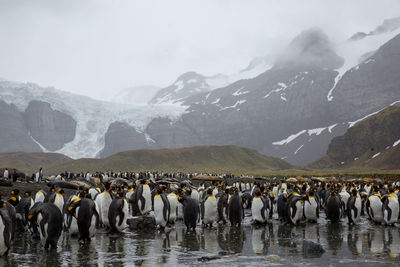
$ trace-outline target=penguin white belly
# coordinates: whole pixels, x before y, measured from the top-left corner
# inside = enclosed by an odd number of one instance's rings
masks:
[[[357,214],[354,213],[356,213],[352,208],[351,212],[352,220],[355,222],[359,222],[360,218],[361,210],[361,200],[358,196],[355,201],[354,205],[357,211]]]
[[[154,214],[156,222],[156,224],[162,227],[165,227],[167,223],[167,220],[164,219],[164,204],[162,199],[161,196],[157,195],[154,198]]]
[[[192,198],[198,201],[199,201],[200,197],[199,192],[196,190],[192,190],[191,197]]]
[[[345,209],[347,209],[347,204],[349,197],[350,199],[350,194],[346,191],[341,191],[339,194],[344,204]]]
[[[121,224],[120,221],[122,218],[119,216],[117,216],[116,225],[116,227],[120,232],[124,230],[127,226],[126,222],[128,217],[129,213],[128,203],[127,202],[125,198],[123,201],[124,202],[122,212],[124,214],[123,219]]]
[[[93,200],[94,198],[95,200],[96,195],[100,193],[99,192],[98,190],[94,188],[90,188],[88,192]]]
[[[177,209],[178,201],[176,195],[173,193],[172,193],[167,196],[170,206],[170,216],[169,220],[170,222],[174,222],[176,221],[177,213]]]
[[[291,220],[293,224],[297,224],[297,222],[300,222],[303,217],[303,205],[300,200],[298,202],[297,200],[295,204],[296,208],[296,211],[293,217],[290,217]],[[290,216],[292,216],[293,212],[292,213],[293,208],[291,206],[290,209]]]
[[[318,206],[316,201],[315,198],[311,197],[310,197],[309,201],[305,201],[304,204],[304,216],[305,216],[307,220],[312,220],[316,221],[317,219],[317,206]]]
[[[252,216],[254,222],[264,223],[265,221],[265,220],[262,216],[262,210],[264,206],[264,204],[260,197],[254,197],[253,199],[251,208]]]
[[[379,197],[377,196],[370,196],[369,198],[370,206],[370,210],[371,210],[373,215],[372,219],[376,222],[380,222],[380,223],[384,221],[383,217],[382,208],[382,203]]]
[[[213,196],[209,196],[204,204],[204,218],[203,223],[206,224],[211,224],[217,220],[217,201],[215,197]]]
[[[4,234],[5,226],[1,217],[0,218],[0,256],[2,256],[6,253],[8,249],[5,243]]]
[[[44,194],[40,191],[38,191],[35,196],[34,202],[36,203],[39,202],[43,202],[45,198]]]
[[[112,201],[112,199],[109,193],[110,192],[103,192],[99,194],[96,199],[96,203],[99,209],[99,213],[101,222],[106,226],[108,227],[110,226],[108,218],[108,213],[109,207]]]
[[[64,200],[63,196],[60,194],[56,194],[55,201],[54,199],[54,204],[58,207],[61,212],[63,212]]]
[[[395,197],[389,197],[388,202],[389,200],[388,206],[391,210],[391,215],[389,219],[389,214],[388,210],[384,209],[383,213],[384,217],[384,220],[386,224],[392,224],[398,221],[399,211],[399,203],[396,195],[396,199]]]
[[[142,214],[146,214],[147,212],[151,211],[151,207],[152,203],[151,198],[151,194],[150,187],[148,185],[144,185],[143,188],[142,195],[145,200],[145,204],[144,208],[141,212]],[[139,203],[138,201],[139,207],[143,206],[139,198]]]
[[[97,231],[96,226],[96,218],[93,216],[92,215],[91,222],[89,229],[89,237],[92,237],[90,238],[94,237]]]

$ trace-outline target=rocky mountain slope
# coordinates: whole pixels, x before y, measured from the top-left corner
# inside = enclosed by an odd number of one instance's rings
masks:
[[[390,169],[397,169],[400,165],[399,149],[400,139],[400,106],[391,106],[370,117],[348,129],[344,135],[336,137],[330,143],[326,156],[311,164],[310,167],[315,168],[367,168]]]
[[[267,70],[264,58],[252,64],[237,77],[247,77],[256,66],[264,66],[264,71],[247,79],[230,79],[224,80],[223,76],[206,77],[193,72],[184,74],[172,85],[161,90],[149,105],[134,106],[99,101],[49,88],[43,88],[36,85],[0,81],[0,123],[3,129],[0,133],[0,152],[21,151],[48,151],[62,153],[74,158],[87,157],[107,157],[117,152],[133,149],[175,148],[210,145],[232,145],[254,149],[264,154],[280,158],[296,165],[306,165],[324,156],[332,139],[343,134],[359,122],[400,100],[400,81],[398,77],[400,70],[400,28],[394,28],[356,40],[333,44],[327,35],[319,29],[315,28],[300,33],[276,60],[274,65]]]

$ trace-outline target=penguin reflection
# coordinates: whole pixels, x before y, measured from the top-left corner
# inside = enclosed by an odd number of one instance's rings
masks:
[[[327,223],[327,240],[329,249],[332,251],[333,255],[338,255],[338,251],[339,251],[342,245],[343,241],[343,227],[341,224],[335,223]]]
[[[384,230],[385,235],[384,236],[385,247],[388,253],[389,253],[389,257],[393,259],[399,258],[400,252],[400,229],[399,229],[395,227],[386,227]]]
[[[252,231],[252,236],[251,241],[252,239],[252,244],[253,252],[258,255],[263,255],[268,254],[269,240],[269,238],[266,233],[266,229],[264,227],[260,228],[253,226]]]
[[[182,230],[186,232],[185,233],[183,237],[182,244],[182,246],[185,250],[190,251],[199,251],[200,249],[200,242],[199,240],[200,238],[196,231],[184,230]]]
[[[242,251],[245,240],[246,239],[245,234],[242,227],[241,226],[237,227],[233,227],[221,226],[218,229],[217,235],[218,243],[220,247],[222,250],[231,251],[236,253],[240,253]]]
[[[383,229],[380,227],[376,227],[378,228],[374,231],[369,232],[367,238],[367,246],[373,256],[379,256],[383,253],[384,249],[384,238]]]
[[[201,239],[201,245],[202,249],[206,250],[207,252],[214,253],[218,250],[217,233],[216,229],[210,229],[204,228],[202,232]]]
[[[347,242],[349,250],[351,251],[353,255],[360,255],[362,252],[362,240],[360,237],[360,228],[357,226],[349,226],[349,229],[347,237]]]

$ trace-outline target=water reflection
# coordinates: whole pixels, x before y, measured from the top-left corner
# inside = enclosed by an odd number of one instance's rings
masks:
[[[187,231],[183,224],[178,221],[176,228],[163,232],[154,231],[142,232],[127,232],[116,235],[110,235],[101,230],[89,244],[80,244],[77,238],[66,235],[62,235],[57,251],[45,251],[38,241],[32,239],[29,233],[18,234],[8,257],[0,259],[0,266],[22,266],[27,265],[50,266],[128,266],[133,264],[139,266],[170,265],[201,265],[200,258],[205,259],[209,257],[212,265],[221,266],[245,259],[245,265],[258,265],[268,254],[278,254],[283,260],[283,265],[291,265],[307,261],[315,265],[320,265],[329,262],[335,265],[346,259],[352,262],[377,262],[387,265],[396,264],[400,258],[400,229],[395,227],[388,227],[377,225],[372,225],[368,222],[359,225],[349,226],[347,224],[313,223],[298,226],[286,225],[275,221],[265,226],[257,227],[247,224],[237,227],[232,227],[225,225],[204,229],[197,227],[196,231]],[[325,249],[326,253],[314,253],[313,247],[320,244]]]

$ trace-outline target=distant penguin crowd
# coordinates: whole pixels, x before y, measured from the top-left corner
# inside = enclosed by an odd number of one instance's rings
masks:
[[[284,224],[297,225],[307,223],[321,223],[320,216],[323,211],[327,220],[334,224],[339,223],[358,224],[362,215],[368,217],[373,223],[392,226],[399,222],[400,182],[380,183],[358,181],[354,182],[330,182],[312,181],[291,183],[284,181],[277,181],[234,182],[229,184],[229,180],[208,181],[195,186],[191,179],[181,180],[170,178],[135,178],[129,179],[112,179],[102,182],[96,186],[81,186],[71,194],[67,195],[63,189],[52,184],[48,190],[41,189],[35,193],[28,191],[22,193],[17,189],[11,190],[7,200],[3,196],[0,201],[0,256],[7,254],[16,235],[22,232],[30,231],[32,238],[39,239],[46,250],[57,248],[60,237],[64,234],[78,237],[79,242],[90,242],[100,227],[111,233],[120,233],[128,227],[127,219],[137,216],[147,216],[152,217],[157,228],[161,231],[175,227],[176,220],[182,220],[188,231],[196,230],[197,227],[214,227],[220,224],[229,224],[233,227],[241,226],[245,217],[245,210],[250,214],[252,223],[259,226],[266,225],[274,220]]]

